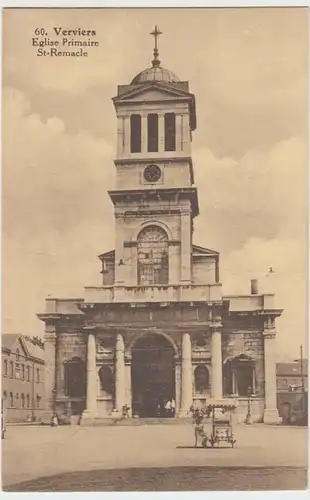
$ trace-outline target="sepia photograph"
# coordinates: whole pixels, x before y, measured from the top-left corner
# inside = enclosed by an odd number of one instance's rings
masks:
[[[2,490],[8,492],[83,492],[282,491],[307,489],[308,455],[308,77],[309,11],[307,7],[158,8],[2,8],[2,323],[1,424]]]

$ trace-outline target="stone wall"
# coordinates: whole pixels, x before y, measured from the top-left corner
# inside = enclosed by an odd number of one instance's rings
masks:
[[[246,332],[231,333],[223,332],[222,339],[222,351],[223,363],[230,359],[237,357],[243,354],[252,359],[255,363],[255,390],[258,397],[264,397],[264,340],[261,332],[245,331]]]
[[[78,357],[82,359],[86,364],[87,342],[87,338],[85,334],[81,332],[76,331],[74,332],[62,332],[57,335],[57,368],[56,366],[57,374],[57,397],[65,397],[64,362],[69,360],[74,357]]]

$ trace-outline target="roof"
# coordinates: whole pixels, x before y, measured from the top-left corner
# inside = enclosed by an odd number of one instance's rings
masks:
[[[24,351],[25,355],[29,358],[34,358],[39,360],[44,361],[44,350],[37,345],[35,345],[31,342],[19,334],[1,334],[1,348],[11,352],[18,342],[19,342]]]
[[[8,350],[11,350],[12,348],[21,336],[20,334],[2,334],[1,337],[1,347]]]
[[[276,368],[276,372],[277,376],[301,376],[301,362],[299,361],[292,361],[294,362],[278,363],[277,362]],[[303,360],[303,375],[307,376],[308,374],[308,360],[306,359],[307,360]]]
[[[200,255],[205,256],[214,256],[218,257],[220,253],[214,250],[196,245],[192,245],[192,250],[194,255],[195,254],[196,256]]]
[[[157,81],[171,83],[179,82],[180,80],[175,73],[158,65],[159,66],[154,66],[147,68],[139,73],[139,74],[135,76],[131,82],[131,84],[139,84],[147,82]]]

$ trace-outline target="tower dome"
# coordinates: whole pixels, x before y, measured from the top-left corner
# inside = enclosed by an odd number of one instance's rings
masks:
[[[176,74],[171,71],[160,66],[160,61],[158,65],[152,65],[152,67],[147,68],[134,77],[130,84],[141,84],[147,82],[157,81],[171,83],[175,82],[179,82],[180,80]]]
[[[155,39],[155,46],[153,54],[154,56],[151,67],[145,69],[135,76],[131,82],[132,85],[137,84],[142,84],[148,82],[152,82],[156,81],[170,83],[179,82],[180,80],[175,73],[171,71],[160,66],[160,61],[158,58],[159,54],[157,44],[157,38],[162,34],[156,25],[154,30],[151,34]]]

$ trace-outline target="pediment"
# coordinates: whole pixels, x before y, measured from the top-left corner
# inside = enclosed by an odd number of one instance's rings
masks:
[[[196,246],[198,245],[193,245],[193,254],[197,256],[213,256],[217,257],[219,256],[219,252],[204,247]]]
[[[128,91],[123,93],[122,95],[118,96],[113,99],[115,103],[128,102],[154,102],[174,99],[172,100],[178,99],[182,100],[191,98],[191,95],[181,89],[177,89],[173,87],[162,84],[154,83],[147,86],[144,85],[134,89],[131,87]]]

